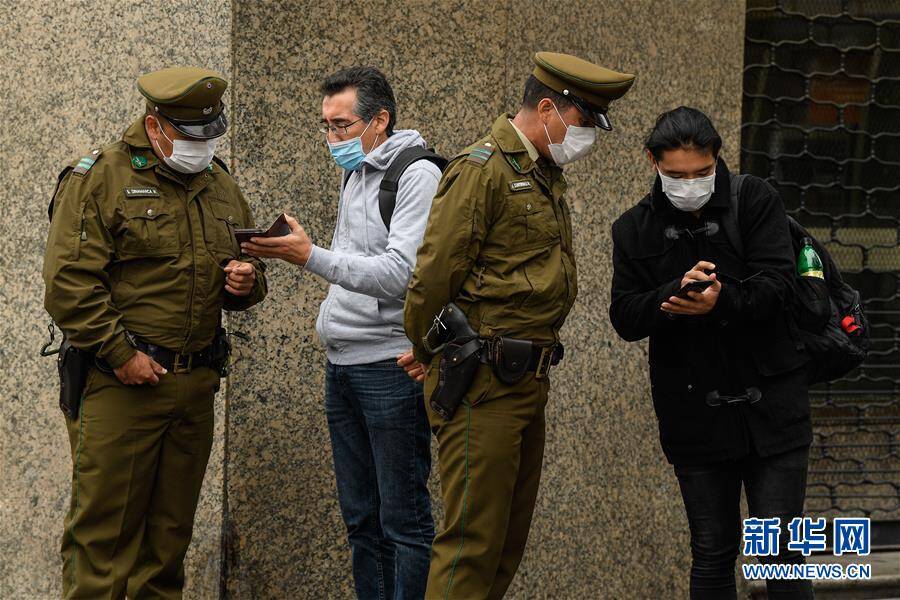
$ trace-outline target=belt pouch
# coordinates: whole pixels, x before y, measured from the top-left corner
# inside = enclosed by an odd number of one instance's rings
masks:
[[[526,340],[519,340],[511,338],[499,337],[494,340],[491,361],[491,365],[494,373],[499,380],[508,385],[513,385],[522,379],[530,366],[533,350],[533,342]]]

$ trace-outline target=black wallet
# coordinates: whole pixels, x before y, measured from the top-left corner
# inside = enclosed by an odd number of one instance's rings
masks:
[[[254,237],[280,237],[285,236],[291,233],[291,229],[286,220],[286,216],[283,212],[275,221],[268,230],[256,229],[235,229],[235,236],[239,244],[250,241]]]

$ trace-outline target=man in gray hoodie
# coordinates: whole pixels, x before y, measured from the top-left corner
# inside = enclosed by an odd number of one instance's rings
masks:
[[[351,67],[328,76],[323,83],[322,132],[333,159],[343,170],[337,220],[330,250],[313,244],[297,221],[288,217],[293,233],[281,238],[257,238],[243,247],[250,256],[279,258],[302,266],[332,283],[318,314],[317,330],[326,348],[326,411],[332,445],[339,500],[351,548],[355,587],[358,598],[424,598],[434,528],[427,485],[430,468],[430,435],[421,383],[406,376],[406,371],[422,380],[424,372],[412,358],[403,325],[403,310],[406,291],[441,173],[439,168],[426,159],[411,163],[399,180],[395,206],[388,227],[381,216],[378,197],[379,185],[392,161],[405,149],[426,144],[415,130],[394,130],[396,107],[393,92],[383,74],[373,67]]]

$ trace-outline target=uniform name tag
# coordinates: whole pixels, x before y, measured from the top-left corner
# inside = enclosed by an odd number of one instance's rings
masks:
[[[514,192],[521,191],[529,190],[533,189],[532,181],[524,180],[520,180],[516,181],[509,182],[509,189]]]
[[[124,189],[126,198],[149,197],[159,197],[159,193],[158,190],[152,187],[130,187]]]

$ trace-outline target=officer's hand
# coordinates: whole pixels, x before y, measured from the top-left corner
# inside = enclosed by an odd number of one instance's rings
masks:
[[[415,360],[412,351],[408,351],[398,357],[397,364],[404,369],[407,375],[419,383],[424,382],[425,378],[425,365]]]
[[[246,296],[250,294],[255,284],[256,273],[252,263],[231,260],[224,269],[226,276],[225,290],[236,296]]]
[[[138,350],[133,357],[120,367],[114,370],[114,372],[119,381],[127,385],[138,385],[149,384],[155,387],[159,382],[159,376],[166,374],[167,370],[160,365],[146,354]]]
[[[306,264],[312,251],[312,244],[311,240],[301,225],[291,216],[286,215],[286,220],[291,229],[291,233],[283,237],[261,238],[257,237],[251,238],[250,242],[241,243],[242,251],[251,256],[261,258],[276,258],[302,266]]]
[[[710,312],[716,304],[722,285],[715,273],[707,274],[706,271],[715,269],[715,265],[707,261],[700,261],[686,273],[681,282],[682,287],[692,281],[699,281],[714,280],[713,284],[702,292],[688,292],[689,299],[680,298],[676,296],[671,296],[668,301],[661,304],[661,310],[672,314],[691,315],[701,315]]]

